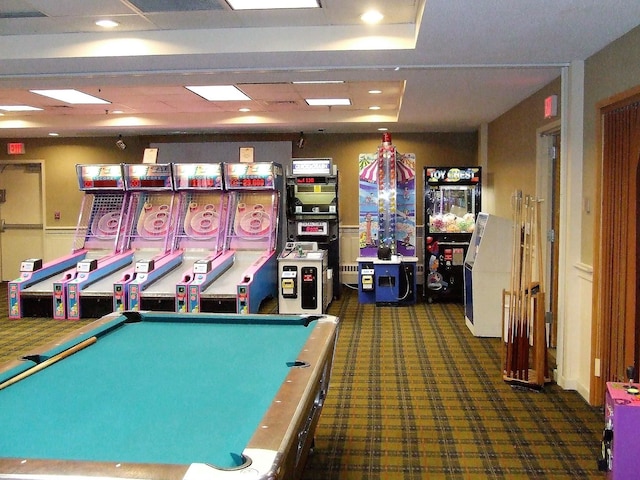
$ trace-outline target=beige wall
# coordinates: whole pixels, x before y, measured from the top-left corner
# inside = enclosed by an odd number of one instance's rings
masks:
[[[554,122],[558,118],[544,119],[544,100],[548,95],[558,94],[558,107],[560,104],[561,82],[559,77],[489,124],[488,135],[488,167],[484,177],[489,179],[487,187],[492,189],[495,200],[495,212],[490,212],[502,217],[511,218],[511,197],[515,190],[520,190],[525,194],[536,195],[536,157],[537,129]]]
[[[381,135],[375,134],[348,135],[344,134],[305,134],[306,141],[303,150],[294,146],[299,136],[298,132],[293,134],[265,135],[206,135],[165,137],[147,136],[124,138],[127,148],[122,151],[115,146],[116,137],[23,139],[26,150],[26,155],[11,156],[0,150],[0,163],[12,159],[27,160],[31,159],[44,161],[46,199],[46,226],[51,227],[71,227],[76,225],[82,194],[79,190],[75,169],[75,164],[110,163],[141,163],[145,147],[152,143],[173,142],[185,142],[292,141],[292,157],[331,157],[339,170],[341,224],[346,225],[358,225],[358,157],[360,153],[374,153],[381,142]],[[429,133],[393,134],[393,142],[401,153],[416,153],[417,187],[417,208],[418,224],[422,223],[422,186],[422,172],[425,165],[445,165],[460,166],[477,164],[477,132],[464,133]],[[54,220],[54,212],[60,212],[61,220]]]
[[[333,135],[315,134],[306,136],[306,142],[303,150],[294,148],[294,157],[331,157],[338,168],[340,196],[339,201],[340,221],[342,225],[357,225],[359,208],[358,201],[359,176],[358,161],[360,153],[375,153],[381,142],[381,135],[371,134],[348,134]],[[422,208],[422,187],[424,166],[454,166],[477,165],[477,132],[469,133],[404,133],[392,134],[393,143],[400,153],[414,153],[416,157],[416,182],[417,222],[420,226],[423,221]]]
[[[45,222],[46,227],[71,227],[77,224],[82,194],[79,189],[75,168],[75,164],[112,163],[134,163],[142,158],[141,152],[145,149],[134,139],[126,139],[127,149],[121,150],[116,147],[114,137],[69,139],[63,138],[14,140],[24,142],[26,153],[22,155],[7,155],[6,149],[0,149],[0,163],[15,160],[23,161],[28,160],[44,160],[45,198],[46,205]],[[60,212],[60,220],[54,220],[54,212]]]

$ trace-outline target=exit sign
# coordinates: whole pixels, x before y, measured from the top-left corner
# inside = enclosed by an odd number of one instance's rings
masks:
[[[544,101],[544,118],[549,119],[557,116],[558,112],[558,102],[557,104],[558,96],[556,95],[551,95],[546,97]]]
[[[14,155],[25,154],[25,144],[21,142],[13,142],[7,144],[7,153],[10,155]]]

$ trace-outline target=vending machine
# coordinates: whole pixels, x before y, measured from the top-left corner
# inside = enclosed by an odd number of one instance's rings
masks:
[[[481,207],[481,167],[425,167],[424,174],[425,241],[424,246],[424,295],[428,303],[438,300],[463,303],[464,293],[464,261],[475,226],[476,217]]]
[[[315,242],[318,249],[326,251],[328,267],[327,274],[332,284],[332,297],[339,298],[340,294],[339,261],[339,220],[338,197],[338,171],[331,158],[298,158],[292,160],[291,170],[287,172],[286,181],[287,225],[287,242]]]
[[[416,268],[415,169],[415,154],[401,154],[391,142],[391,134],[385,133],[377,152],[373,154],[359,154],[359,239],[360,255],[357,259],[358,265],[358,280],[359,302],[395,305],[410,304],[416,302]]]

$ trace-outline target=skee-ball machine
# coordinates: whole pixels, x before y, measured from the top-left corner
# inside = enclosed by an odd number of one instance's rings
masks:
[[[199,312],[200,292],[208,287],[233,264],[234,258],[233,252],[229,252],[226,244],[229,212],[229,195],[224,191],[222,164],[186,164],[173,164],[176,187],[182,198],[182,212],[178,222],[178,237],[180,244],[185,250],[187,270],[181,273],[175,287],[175,312]]]
[[[358,298],[360,303],[373,303],[387,305],[399,305],[416,303],[416,268],[417,260],[415,246],[416,233],[415,212],[415,156],[411,154],[400,154],[391,143],[390,133],[385,133],[376,154],[360,154],[359,159],[359,204],[360,208],[359,223],[359,234],[360,256],[358,260]]]
[[[219,259],[226,261],[226,255],[232,255],[234,259],[232,264],[207,287],[200,290],[191,307],[191,311],[218,311],[229,306],[227,302],[232,301],[235,313],[256,313],[264,299],[277,296],[277,252],[279,248],[279,218],[284,216],[281,206],[284,184],[284,173],[281,165],[273,162],[256,162],[252,163],[223,163],[225,190],[230,197],[227,236],[225,243],[225,252],[213,261],[216,267]],[[191,303],[192,289],[189,294]]]
[[[339,221],[338,198],[338,171],[331,158],[301,158],[292,160],[291,171],[287,172],[286,183],[287,217],[287,242],[301,242],[305,244],[311,242],[317,244],[317,250],[326,250],[328,267],[327,274],[332,285],[329,301],[340,296],[339,253]]]
[[[99,265],[96,271],[80,272],[72,279],[67,282],[66,298],[67,318],[72,319],[92,317],[99,313],[111,311],[118,303],[115,298],[123,292],[116,285],[125,289],[129,309],[135,310],[139,309],[140,296],[145,288],[175,267],[181,262],[182,252],[175,249],[174,232],[177,202],[173,189],[173,182],[170,164],[124,164],[123,169],[125,187],[130,197],[126,217],[128,219],[124,242],[133,254],[130,268],[127,263],[117,270],[109,269],[109,275],[106,269]]]
[[[9,318],[20,318],[24,316],[52,316],[56,318],[66,318],[65,305],[66,292],[62,286],[54,286],[62,275],[69,271],[93,271],[97,269],[98,264],[118,266],[131,262],[133,255],[123,244],[123,234],[127,221],[128,195],[125,191],[122,164],[96,164],[92,165],[76,165],[76,172],[80,188],[84,193],[71,254],[45,263],[40,259],[28,259],[21,263],[19,278],[9,283]]]

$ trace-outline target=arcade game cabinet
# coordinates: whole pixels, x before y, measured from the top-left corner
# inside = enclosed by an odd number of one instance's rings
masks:
[[[360,303],[374,303],[384,305],[399,305],[416,303],[416,266],[417,260],[415,246],[416,233],[415,214],[415,156],[411,154],[400,154],[391,143],[390,133],[385,133],[376,154],[360,154],[359,159],[359,234],[360,256],[358,260],[358,297]]]
[[[481,167],[425,167],[424,172],[425,243],[424,260],[424,269],[425,275],[424,294],[428,303],[438,300],[463,303],[464,289],[464,262],[481,204]]]
[[[316,242],[318,250],[323,250],[327,252],[328,274],[331,284],[332,294],[329,302],[333,297],[339,298],[341,289],[339,269],[339,220],[338,197],[338,171],[331,158],[298,158],[292,160],[292,166],[286,177],[287,225],[287,242]]]

